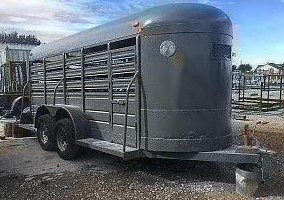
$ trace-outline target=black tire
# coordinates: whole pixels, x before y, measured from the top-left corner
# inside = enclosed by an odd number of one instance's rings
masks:
[[[21,115],[20,120],[21,118],[21,123],[24,124],[32,124],[33,122],[33,118],[30,107],[28,107],[24,109]]]
[[[42,148],[43,149],[47,151],[54,151],[56,146],[56,139],[54,131],[54,124],[52,116],[49,114],[45,114],[41,116],[40,116],[38,120],[37,132],[37,136],[39,143]]]
[[[75,129],[72,122],[69,118],[65,118],[58,121],[55,126],[56,140],[57,153],[58,153],[60,157],[66,160],[71,160],[76,158],[80,155],[81,151],[81,150],[80,146],[77,145],[75,141]]]

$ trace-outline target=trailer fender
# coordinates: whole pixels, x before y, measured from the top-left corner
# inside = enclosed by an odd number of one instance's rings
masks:
[[[55,112],[52,112],[53,109],[51,108],[49,108],[45,105],[43,105],[39,107],[38,108],[36,111],[35,117],[34,120],[35,128],[38,128],[38,121],[39,117],[45,114],[49,114],[53,116],[55,116],[56,111],[55,109]]]
[[[86,138],[88,138],[90,133],[90,125],[89,121],[90,117],[85,114],[80,108],[80,107],[65,105],[59,105],[51,106],[43,105],[37,109],[37,112],[35,118],[35,125],[37,128],[37,122],[39,117],[44,114],[50,114],[53,118],[55,123],[59,120],[65,118],[69,118],[72,120],[75,130],[75,138],[76,140]]]
[[[17,97],[12,103],[11,108],[11,114],[17,118],[18,120],[20,117],[21,113],[24,108],[28,107],[30,103],[29,102],[29,98],[25,97],[24,100],[22,96],[19,96],[21,97]],[[22,107],[23,105],[23,109]]]

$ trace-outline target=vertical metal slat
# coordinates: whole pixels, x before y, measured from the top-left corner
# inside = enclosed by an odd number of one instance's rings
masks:
[[[85,113],[85,72],[84,57],[84,48],[82,48],[81,51],[81,87],[82,103],[82,108]]]
[[[46,60],[47,59],[43,58],[43,69],[44,73],[43,74],[44,78],[43,76],[44,80],[44,101],[46,105],[47,103],[47,91],[46,76]]]
[[[64,104],[68,103],[67,102],[66,93],[66,88],[67,90],[66,85],[66,71],[65,66],[66,68],[65,64],[66,65],[65,59],[66,55],[67,54],[63,53],[62,63],[63,67],[62,65],[63,69],[63,90]]]
[[[110,43],[107,44],[108,58],[107,64],[108,66],[108,87],[109,103],[109,124],[111,125],[111,129],[113,129],[113,106],[111,102],[113,98],[112,89],[112,69],[111,56],[110,47]]]
[[[135,90],[136,108],[135,124],[136,126],[136,148],[140,149],[141,139],[141,86],[140,81],[141,83],[140,75],[141,71],[140,67],[141,67],[140,43],[140,36],[139,34],[136,38],[135,59],[135,65],[136,70],[138,73],[137,78],[135,84]]]

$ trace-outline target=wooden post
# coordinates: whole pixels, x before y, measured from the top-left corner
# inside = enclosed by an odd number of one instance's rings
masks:
[[[238,84],[238,93],[239,95],[238,94],[239,100],[240,102],[241,94],[241,80],[242,74],[240,74],[239,78],[238,81],[239,79]]]
[[[263,88],[265,91],[266,87],[266,75],[264,75],[264,83]]]
[[[242,99],[244,103],[245,94],[245,90],[246,78],[245,74],[244,73],[244,75],[243,78],[244,76],[243,81],[243,92]]]
[[[264,86],[263,82],[261,82],[260,91],[260,111],[262,111],[262,106],[263,92],[263,84]]]
[[[4,123],[4,135],[7,137],[12,137],[13,136],[12,131],[12,124],[8,123]]]
[[[270,78],[271,78],[269,74],[268,76],[267,89],[267,103],[269,103],[270,93]]]
[[[281,109],[282,105],[282,87],[283,79],[283,75],[280,75],[280,89],[279,102],[279,106]]]

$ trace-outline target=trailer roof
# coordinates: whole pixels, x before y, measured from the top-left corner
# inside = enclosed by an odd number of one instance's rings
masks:
[[[76,34],[42,45],[33,49],[31,53],[31,60],[39,59],[74,50],[112,40],[140,34],[143,35],[152,35],[166,33],[191,32],[208,32],[232,35],[232,24],[228,16],[221,10],[212,6],[202,4],[184,3],[180,3],[178,4],[173,4],[161,6],[149,9],[140,13],[98,26]],[[135,22],[138,26],[134,26]]]

